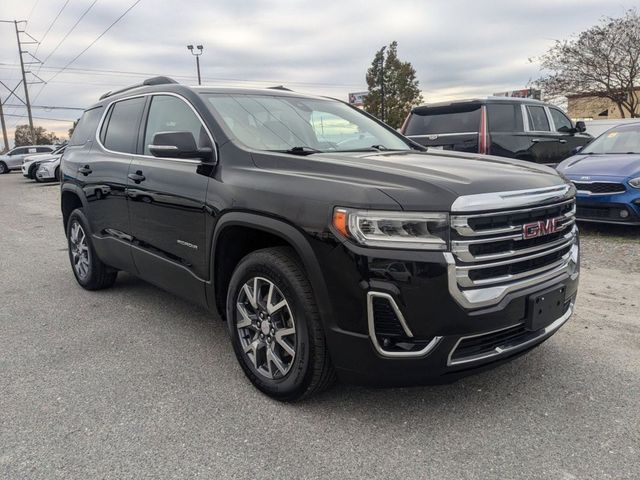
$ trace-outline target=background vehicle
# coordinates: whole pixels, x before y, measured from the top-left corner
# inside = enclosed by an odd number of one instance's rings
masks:
[[[595,138],[599,136],[611,128],[627,124],[632,123],[638,122],[639,119],[627,118],[625,119],[613,119],[591,120],[585,120],[586,132],[591,135]]]
[[[573,220],[575,189],[552,169],[507,159],[450,152],[427,152],[383,123],[340,101],[283,91],[182,86],[163,76],[105,96],[82,115],[62,160],[61,204],[72,270],[80,286],[92,290],[109,287],[116,281],[118,270],[125,270],[214,311],[225,317],[236,356],[246,375],[259,390],[281,400],[293,400],[316,393],[330,384],[335,374],[347,381],[385,385],[445,382],[505,362],[545,341],[571,317],[578,284],[578,233]]]
[[[640,225],[640,120],[633,123],[626,123],[608,130],[579,152],[559,165],[557,169],[573,182],[577,190],[577,218],[584,221]]]
[[[22,160],[27,156],[41,153],[42,154],[51,152],[57,147],[46,145],[39,145],[37,146],[28,146],[16,147],[5,154],[0,156],[0,174],[7,173],[12,170],[17,170],[21,168]]]
[[[60,146],[50,154],[41,154],[25,157],[21,167],[23,176],[30,179],[37,180],[36,173],[40,165],[44,162],[59,160],[64,151],[66,144],[61,146]]]
[[[584,132],[585,128],[583,121],[575,124],[557,107],[536,100],[516,98],[490,97],[485,99],[465,100],[427,105],[414,108],[401,128],[401,132],[424,146],[449,150],[495,155],[546,164],[554,165],[571,155],[575,148],[584,146],[591,141],[592,137]]]
[[[39,166],[35,176],[36,181],[41,182],[54,181],[60,181],[60,167],[62,155],[58,155],[57,158],[42,162]]]

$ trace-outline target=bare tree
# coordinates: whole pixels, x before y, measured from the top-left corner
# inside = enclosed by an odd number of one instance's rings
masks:
[[[609,99],[616,104],[623,118],[626,110],[633,117],[640,117],[640,100],[635,90],[640,84],[640,16],[636,9],[630,9],[620,18],[604,17],[600,23],[567,40],[558,40],[539,60],[542,69],[551,72],[534,82],[536,86],[543,89],[546,96],[553,98],[570,95],[586,95]]]

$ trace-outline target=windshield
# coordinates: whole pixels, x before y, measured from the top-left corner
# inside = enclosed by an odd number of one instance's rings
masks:
[[[214,112],[236,139],[250,148],[268,151],[290,151],[294,153],[308,154],[320,152],[337,152],[369,150],[411,150],[410,146],[399,137],[363,114],[340,102],[332,100],[279,96],[244,94],[203,94]]]
[[[637,124],[615,127],[604,133],[583,149],[580,153],[585,154],[628,154],[633,153],[640,154],[640,123]]]

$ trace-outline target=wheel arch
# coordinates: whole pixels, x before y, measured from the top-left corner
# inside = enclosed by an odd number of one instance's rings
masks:
[[[310,281],[321,317],[324,321],[331,314],[329,296],[321,269],[312,247],[302,231],[283,220],[259,214],[247,212],[229,212],[221,216],[217,223],[214,231],[210,261],[211,275],[211,287],[208,295],[209,305],[216,308],[218,312],[224,319],[227,291],[231,275],[240,260],[245,256],[253,251],[272,246],[281,245],[290,246],[296,253]],[[258,238],[252,238],[245,244],[234,242],[243,234],[253,233]],[[223,250],[232,245],[236,247],[232,254],[223,256]]]
[[[63,185],[61,191],[61,209],[63,217],[63,226],[66,233],[66,229],[70,214],[74,209],[86,207],[87,203],[82,191],[80,188],[74,185]]]

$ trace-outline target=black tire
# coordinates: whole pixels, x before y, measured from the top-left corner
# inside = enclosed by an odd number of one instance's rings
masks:
[[[0,162],[0,174],[5,174],[9,172],[9,170],[5,162]]]
[[[106,265],[100,260],[96,254],[91,237],[89,233],[88,222],[82,210],[83,209],[76,209],[70,214],[66,232],[67,236],[69,257],[73,273],[78,283],[84,288],[88,290],[98,290],[110,287],[115,283],[118,271]],[[77,224],[84,235],[86,246],[85,252],[88,259],[85,275],[76,267],[77,263],[74,259],[75,255],[74,243],[71,237]]]
[[[59,182],[60,182],[60,168],[59,166],[55,169],[54,176],[56,181]]]
[[[31,166],[30,167],[28,173],[28,178],[34,180],[39,181],[36,177],[37,166],[33,165]]]
[[[329,387],[335,381],[335,374],[330,358],[323,329],[310,283],[302,266],[293,250],[286,247],[274,247],[253,252],[242,259],[233,273],[228,290],[226,306],[227,324],[236,356],[244,372],[254,386],[272,398],[283,401],[295,401],[314,395]],[[288,372],[279,378],[268,378],[256,368],[248,354],[244,352],[241,342],[241,332],[237,327],[238,319],[241,318],[237,305],[244,285],[257,276],[275,285],[286,302],[292,316],[295,328],[295,355],[291,360]]]

